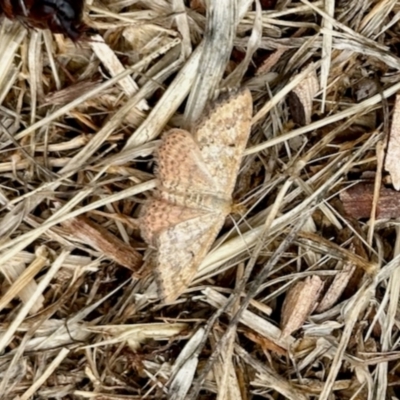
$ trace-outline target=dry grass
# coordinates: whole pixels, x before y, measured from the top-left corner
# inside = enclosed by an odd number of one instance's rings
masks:
[[[395,0],[333,1],[281,1],[269,9],[273,1],[231,0],[217,0],[206,15],[203,0],[105,0],[87,3],[86,22],[100,32],[91,42],[73,43],[47,31],[28,31],[18,24],[3,20],[0,35],[0,91],[1,107],[0,174],[0,399],[235,399],[348,400],[399,398],[399,265],[400,237],[396,220],[356,219],[345,213],[339,194],[365,176],[375,173],[375,188],[387,181],[382,168],[394,97],[400,88],[399,27],[400,6]],[[150,252],[140,236],[137,217],[154,186],[152,155],[162,132],[174,126],[190,128],[219,90],[239,86],[250,87],[254,102],[253,126],[234,197],[243,213],[228,219],[212,251],[208,254],[190,288],[173,304],[165,306],[159,301],[151,269],[142,267]],[[288,100],[289,94],[315,70],[321,87],[312,104],[311,123],[296,125]]]

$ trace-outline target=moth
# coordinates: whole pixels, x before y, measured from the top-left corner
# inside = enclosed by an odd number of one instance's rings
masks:
[[[173,129],[165,134],[155,156],[158,168],[156,172],[157,182],[157,190],[152,198],[145,206],[142,211],[140,224],[142,236],[149,245],[156,250],[153,265],[161,299],[167,303],[173,301],[183,293],[193,279],[200,264],[208,253],[232,208],[232,196],[243,155],[250,133],[252,114],[252,98],[249,90],[245,89],[232,93],[213,104],[207,112],[190,132],[180,129]]]
[[[0,14],[4,14],[9,20],[18,20],[20,23],[29,28],[48,29],[55,33],[60,33],[69,38],[75,42],[79,40],[87,29],[85,25],[82,21],[82,17],[84,5],[84,0],[0,0]]]

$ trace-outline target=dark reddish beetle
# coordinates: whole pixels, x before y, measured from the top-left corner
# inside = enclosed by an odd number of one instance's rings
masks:
[[[12,19],[16,19],[24,25],[28,27],[43,29],[49,29],[54,33],[61,33],[75,41],[79,40],[86,28],[82,21],[82,16],[84,4],[84,0],[0,0],[0,11],[4,13],[7,18]]]

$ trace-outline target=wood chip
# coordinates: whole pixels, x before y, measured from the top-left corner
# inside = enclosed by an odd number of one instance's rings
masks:
[[[61,224],[68,229],[71,235],[84,243],[89,245],[117,263],[133,271],[138,271],[142,264],[142,256],[130,246],[114,235],[108,230],[85,217],[78,217],[67,220]]]
[[[370,183],[361,183],[351,187],[345,191],[341,192],[340,196],[344,209],[348,215],[356,219],[369,218],[371,213],[374,190],[374,184]],[[379,199],[376,210],[376,219],[396,218],[400,218],[400,193],[392,189],[382,187],[379,192]]]
[[[342,294],[349,282],[356,268],[354,264],[350,262],[346,262],[341,271],[334,277],[333,281],[324,295],[318,306],[315,311],[319,313],[323,312],[331,308],[338,300]]]
[[[289,105],[294,122],[302,126],[307,125],[311,123],[313,100],[315,96],[319,90],[319,84],[317,75],[315,70],[312,70],[295,88],[288,96]]]
[[[316,275],[307,278],[303,281],[297,282],[288,292],[284,301],[281,314],[281,318],[282,336],[285,337],[300,328],[316,306],[317,306],[318,297],[323,287],[323,281],[317,276]]]

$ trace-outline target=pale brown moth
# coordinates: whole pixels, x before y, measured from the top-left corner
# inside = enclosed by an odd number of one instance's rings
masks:
[[[173,301],[183,293],[195,276],[199,265],[211,248],[227,216],[231,211],[233,191],[244,151],[250,134],[252,111],[252,99],[249,90],[245,89],[234,93],[215,103],[194,128],[191,133],[180,129],[173,129],[165,134],[155,156],[158,167],[156,172],[157,180],[157,190],[152,199],[144,206],[141,217],[141,228],[142,236],[148,244],[156,249],[154,260],[155,272],[161,298],[166,303]]]

